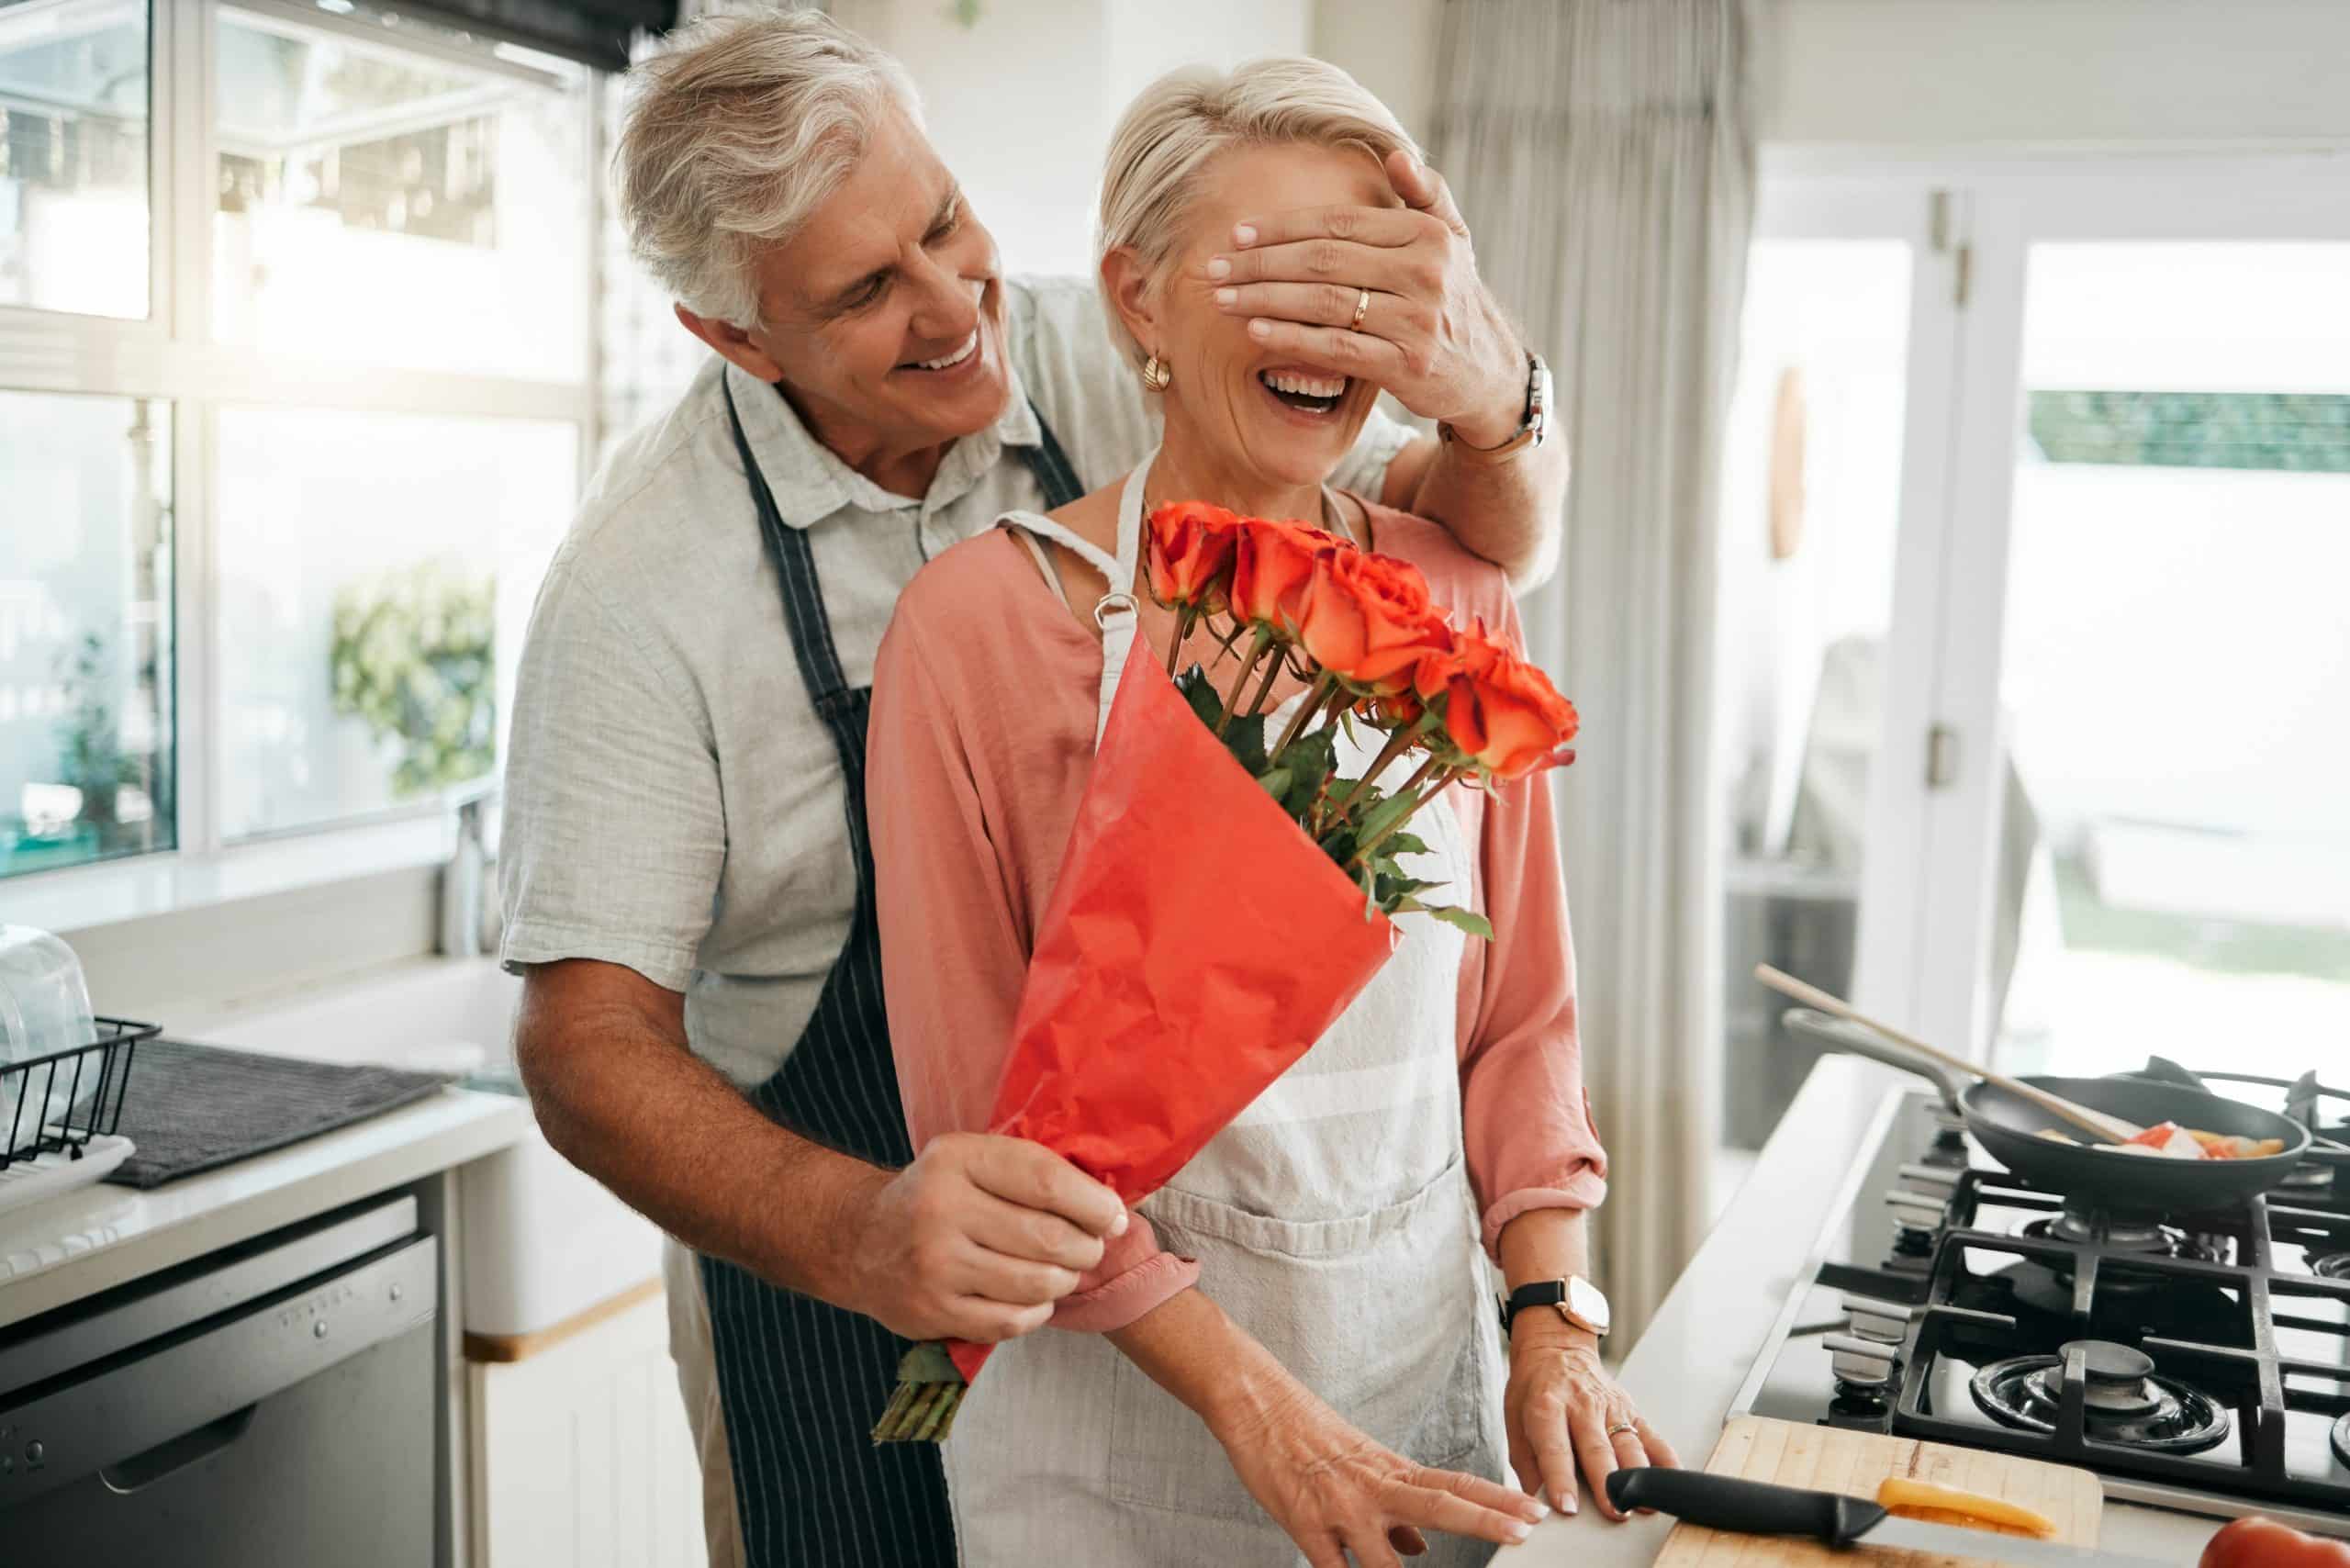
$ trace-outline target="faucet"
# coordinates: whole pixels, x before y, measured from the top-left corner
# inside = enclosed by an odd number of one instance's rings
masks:
[[[455,845],[450,859],[442,868],[440,884],[439,951],[448,957],[475,958],[483,955],[490,936],[491,919],[487,907],[492,854],[486,845],[485,820],[490,804],[502,799],[501,782],[494,776],[449,796],[455,816]]]

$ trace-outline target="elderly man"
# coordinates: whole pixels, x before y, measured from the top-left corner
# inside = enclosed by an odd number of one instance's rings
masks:
[[[1114,1195],[1035,1145],[976,1136],[908,1148],[883,1013],[864,809],[863,737],[872,660],[897,594],[925,558],[1012,509],[1056,507],[1133,465],[1153,440],[1136,372],[1113,349],[1090,284],[1004,279],[992,242],[923,134],[913,88],[898,63],[814,12],[699,23],[640,74],[617,159],[623,210],[638,254],[676,296],[677,319],[716,353],[673,409],[622,446],[594,484],[543,588],[520,667],[507,793],[505,961],[528,975],[516,1052],[543,1126],[558,1148],[670,1232],[672,1343],[703,1464],[712,1562],[945,1564],[955,1558],[936,1450],[867,1441],[905,1338],[1002,1339],[1037,1328],[1127,1220]],[[1566,476],[1563,453],[1541,438],[1548,373],[1516,340],[1475,274],[1467,234],[1438,180],[1398,157],[1390,175],[1410,208],[1270,212],[1235,230],[1230,253],[1207,264],[1224,305],[1300,361],[1377,380],[1441,429],[1437,441],[1375,420],[1342,476],[1356,488],[1445,520],[1471,547],[1521,573],[1541,569]]]

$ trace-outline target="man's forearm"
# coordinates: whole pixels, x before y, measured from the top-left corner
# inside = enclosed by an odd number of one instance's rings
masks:
[[[764,1116],[733,1084],[632,1006],[615,1002],[566,1012],[562,1026],[570,1041],[552,1040],[552,1019],[532,1017],[539,1005],[527,1002],[518,1032],[518,1059],[543,1132],[556,1149],[694,1250],[729,1260],[779,1285],[854,1309],[844,1236],[855,1233],[850,1221],[891,1173],[800,1137]]]
[[[1549,578],[1558,566],[1570,462],[1564,439],[1555,431],[1540,446],[1525,448],[1498,462],[1482,461],[1460,450],[1460,443],[1424,438],[1434,449],[1405,509],[1444,524],[1465,547],[1502,567],[1521,590]],[[1489,445],[1509,439],[1518,428],[1515,418]]]

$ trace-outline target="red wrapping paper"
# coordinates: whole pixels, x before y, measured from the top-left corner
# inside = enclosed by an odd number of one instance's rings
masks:
[[[1114,1190],[1129,1206],[1158,1189],[1319,1038],[1393,953],[1399,934],[1385,914],[1365,912],[1365,896],[1225,750],[1138,643],[1124,671],[1033,953],[989,1130],[1042,1143]],[[974,1380],[990,1348],[952,1341],[947,1350],[967,1383]]]

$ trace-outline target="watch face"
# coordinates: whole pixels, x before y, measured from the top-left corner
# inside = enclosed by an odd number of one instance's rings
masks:
[[[1609,1305],[1606,1299],[1597,1288],[1579,1276],[1568,1280],[1568,1299],[1564,1305],[1572,1316],[1595,1333],[1606,1335],[1609,1327]]]

